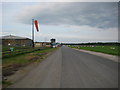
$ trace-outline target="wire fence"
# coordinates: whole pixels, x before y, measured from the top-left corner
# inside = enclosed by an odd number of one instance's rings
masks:
[[[2,52],[2,58],[5,58],[14,56],[18,55],[32,52],[45,49],[47,47],[43,47],[35,48],[30,47],[28,48],[24,48],[14,49],[12,52],[9,48],[7,51],[7,49],[3,51]]]

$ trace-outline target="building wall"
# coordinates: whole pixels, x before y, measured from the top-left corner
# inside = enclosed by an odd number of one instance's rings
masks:
[[[32,46],[32,40],[28,39],[15,39],[17,40],[9,39],[3,39],[2,41],[2,45],[7,46]]]
[[[51,46],[50,42],[36,42],[35,45],[35,47],[51,47]]]
[[[42,47],[43,46],[42,43],[35,43],[35,47]]]
[[[46,47],[51,47],[51,43],[46,43],[46,45],[45,43]]]

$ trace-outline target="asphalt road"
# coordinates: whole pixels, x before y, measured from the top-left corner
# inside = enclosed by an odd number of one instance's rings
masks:
[[[90,54],[72,49],[65,46],[62,47],[56,51],[46,59],[42,62],[28,74],[18,82],[12,85],[11,87],[14,88],[117,88],[118,86],[118,63],[115,62],[101,57]]]

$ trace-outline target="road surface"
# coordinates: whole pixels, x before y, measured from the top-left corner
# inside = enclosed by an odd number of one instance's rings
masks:
[[[56,51],[46,59],[42,62],[27,75],[22,79],[11,86],[13,88],[117,88],[118,86],[118,63],[115,62],[104,58],[87,53],[78,51],[67,47],[65,46],[63,46]]]

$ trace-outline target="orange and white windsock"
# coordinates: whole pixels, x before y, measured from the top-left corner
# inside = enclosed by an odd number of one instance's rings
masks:
[[[36,21],[35,19],[34,22],[37,32],[39,32],[38,23],[37,19]]]

